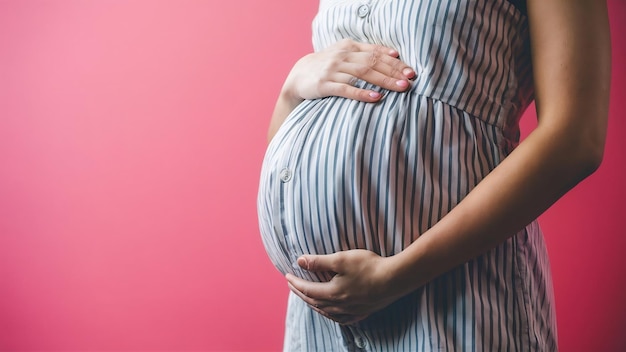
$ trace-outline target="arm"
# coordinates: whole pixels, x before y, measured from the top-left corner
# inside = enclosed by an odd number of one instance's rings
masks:
[[[610,44],[606,6],[598,0],[563,0],[555,1],[535,0],[528,3],[538,122],[537,128],[447,216],[405,251],[398,256],[395,268],[399,281],[417,274],[427,280],[498,245],[538,216],[575,185],[593,172],[599,166],[603,154],[607,122],[610,75]]]
[[[415,78],[415,72],[398,58],[398,52],[390,48],[377,45],[356,42],[346,39],[335,44],[320,52],[307,55],[300,59],[294,66],[288,76],[282,88],[273,113],[268,132],[268,141],[272,139],[276,132],[293,109],[305,99],[313,99],[331,96],[338,96],[361,101],[375,103],[381,99],[382,95],[376,91],[357,88],[352,85],[351,81],[356,78],[361,79],[386,89],[397,91],[404,91],[409,88],[410,84],[408,80]]]
[[[292,290],[322,314],[341,322],[353,322],[389,304],[398,298],[418,288],[435,277],[497,246],[537,217],[565,193],[597,168],[602,160],[607,122],[610,73],[610,45],[606,5],[600,0],[528,0],[528,8],[531,34],[538,126],[523,142],[449,213],[402,252],[392,257],[382,258],[368,251],[346,251],[324,256],[305,256],[298,261],[300,265],[311,270],[331,271],[339,273],[329,283],[312,283],[287,275]]]

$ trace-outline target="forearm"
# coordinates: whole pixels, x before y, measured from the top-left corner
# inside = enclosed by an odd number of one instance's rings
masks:
[[[602,157],[606,134],[610,77],[610,42],[605,3],[593,0],[560,0],[550,1],[534,0],[528,2],[528,8],[537,112],[539,123],[537,128],[498,166],[487,176],[449,213],[402,252],[392,258],[390,269],[393,282],[402,293],[407,293],[450,269],[487,251],[501,243],[531,222],[569,190],[597,168]]]
[[[481,182],[448,214],[407,248],[393,258],[392,275],[394,282],[402,294],[410,292],[439,275],[491,249],[501,243],[531,222],[570,189],[587,176],[599,165],[603,141],[590,146],[582,132],[578,138],[575,131],[558,130],[549,126],[539,126],[528,138]]]

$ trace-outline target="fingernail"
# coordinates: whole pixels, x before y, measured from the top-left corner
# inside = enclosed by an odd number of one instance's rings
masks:
[[[376,92],[370,92],[369,95],[371,98],[378,99],[381,95],[380,93]]]
[[[405,80],[398,80],[397,82],[396,80],[396,85],[402,88],[404,88],[408,87],[408,82]]]
[[[307,270],[309,269],[309,264],[307,258],[303,256],[300,256],[297,261],[300,267]]]
[[[413,77],[415,75],[415,71],[412,69],[407,67],[401,72],[407,77]]]

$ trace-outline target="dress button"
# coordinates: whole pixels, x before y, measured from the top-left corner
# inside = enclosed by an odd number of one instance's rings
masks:
[[[283,183],[288,182],[290,181],[292,177],[292,173],[290,169],[286,168],[283,168],[280,172],[280,178]]]
[[[361,336],[356,336],[355,339],[355,344],[357,348],[362,349],[366,347],[367,345],[367,341]]]
[[[362,18],[366,17],[369,13],[370,11],[370,7],[366,4],[362,4],[364,5],[359,6],[358,11],[358,16]]]

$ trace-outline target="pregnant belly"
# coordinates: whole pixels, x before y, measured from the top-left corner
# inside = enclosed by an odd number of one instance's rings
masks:
[[[268,148],[262,168],[258,200],[258,208],[261,233],[268,255],[282,273],[288,272],[313,280],[327,280],[329,276],[308,273],[298,268],[294,261],[302,254],[326,254],[349,249],[369,249],[385,257],[398,253],[450,210],[495,164],[494,154],[482,151],[483,126],[480,121],[441,102],[417,95],[389,94],[381,104],[369,104],[338,98],[329,98],[302,103],[287,119]]]

